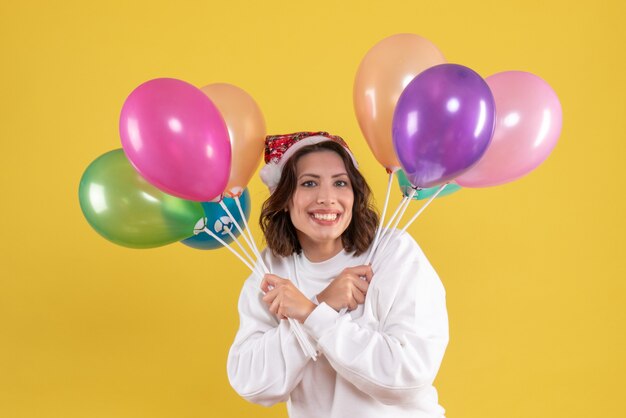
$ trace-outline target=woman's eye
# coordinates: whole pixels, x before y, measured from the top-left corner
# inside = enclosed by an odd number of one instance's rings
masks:
[[[348,185],[347,181],[341,180],[339,180],[335,182],[335,185],[339,187],[346,187]]]
[[[311,187],[315,186],[315,182],[310,180],[308,181],[306,181],[302,183],[302,186],[307,187]]]

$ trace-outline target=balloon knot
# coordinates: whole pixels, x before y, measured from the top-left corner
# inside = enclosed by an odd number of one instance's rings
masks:
[[[218,203],[222,201],[224,197],[224,195],[223,194],[219,194],[219,195],[212,199],[210,202]]]
[[[224,193],[227,197],[231,198],[240,197],[242,194],[244,190],[243,188],[239,187],[234,187]]]

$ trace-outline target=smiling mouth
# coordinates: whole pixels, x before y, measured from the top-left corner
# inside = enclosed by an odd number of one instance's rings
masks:
[[[310,216],[315,219],[318,220],[324,221],[331,222],[335,221],[340,215],[341,214],[335,213],[326,213],[324,214],[320,213],[311,213]]]

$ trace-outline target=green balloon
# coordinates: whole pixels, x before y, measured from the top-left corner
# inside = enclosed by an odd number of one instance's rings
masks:
[[[194,225],[205,216],[201,203],[182,199],[166,194],[149,183],[134,169],[127,159],[122,149],[117,149],[104,154],[90,164],[81,178],[79,189],[79,199],[82,212],[91,226],[106,239],[122,246],[134,248],[152,248],[179,241],[194,235]]]
[[[407,197],[409,196],[412,188],[412,186],[403,170],[399,169],[396,173],[397,180],[401,190],[404,196]],[[436,186],[434,187],[421,189],[417,191],[413,198],[415,200],[423,200],[429,198],[436,193],[440,186]],[[454,193],[463,188],[455,183],[450,183],[438,194],[437,198],[449,195]]]

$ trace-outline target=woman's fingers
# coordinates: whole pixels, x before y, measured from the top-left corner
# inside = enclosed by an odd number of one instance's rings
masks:
[[[290,280],[267,274],[264,278],[262,285],[262,289],[267,289],[267,293],[262,298],[263,302],[267,303],[269,312],[273,314],[279,319],[294,318],[303,323],[315,306]]]
[[[261,290],[266,293],[274,288],[282,286],[290,282],[287,280],[275,275],[271,274],[265,274],[261,283]]]
[[[361,292],[364,294],[367,292],[369,286],[368,281],[364,280],[360,278],[356,278],[352,280],[353,285]]]
[[[369,271],[366,270],[366,275],[365,273],[366,280],[368,283],[371,282],[373,276],[373,272],[370,266],[367,267],[369,267]]]
[[[358,276],[364,276],[368,282],[371,281],[372,275],[373,277],[373,272],[371,266],[369,265],[359,265],[361,266],[356,266],[348,268],[347,268],[343,271],[347,273],[355,274]]]
[[[365,300],[365,293],[362,292],[358,289],[354,288],[353,291],[353,297],[357,304],[363,304]]]
[[[262,299],[265,303],[270,304],[272,303],[278,294],[279,289],[273,288],[275,289],[268,290],[264,296],[263,295]]]
[[[275,297],[271,303],[269,307],[269,311],[273,314],[278,316],[278,312],[280,307],[280,299],[279,297]]]
[[[260,287],[263,293],[267,293],[271,290],[270,287],[272,287],[268,279],[267,275],[266,274],[262,280],[261,285]]]
[[[358,304],[353,297],[348,305],[348,309],[349,311],[353,311],[353,310],[357,309],[358,305]]]
[[[371,270],[368,266],[358,266],[355,268],[347,268],[324,289],[317,297],[319,302],[325,302],[334,309],[338,311],[344,308],[352,310],[356,309],[358,305],[364,303],[366,294],[369,286],[368,281],[359,277],[359,273],[366,274]]]

